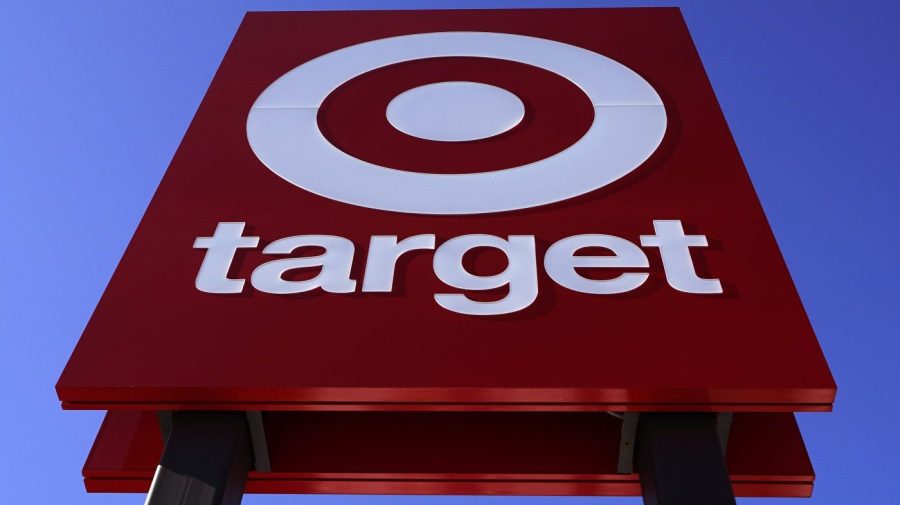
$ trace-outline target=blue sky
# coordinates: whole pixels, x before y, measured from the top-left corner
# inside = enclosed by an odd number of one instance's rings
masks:
[[[245,10],[327,8],[337,2],[219,2],[8,2],[0,19],[0,197],[0,365],[5,413],[0,418],[4,457],[0,459],[0,486],[8,503],[143,504],[140,495],[86,495],[79,472],[101,419],[100,412],[62,412],[52,388],[186,129]],[[819,478],[811,504],[892,503],[900,492],[896,473],[900,456],[897,395],[900,319],[896,293],[900,255],[900,148],[900,76],[897,2],[753,1],[678,1],[674,2],[559,2],[555,6],[680,5],[839,386],[838,401],[832,414],[805,414],[798,417]],[[285,503],[369,505],[387,503],[463,504],[467,503],[524,504],[640,503],[637,499],[283,496],[247,496],[245,504]],[[474,1],[345,1],[343,8],[476,7],[549,6],[549,2]],[[770,504],[798,502],[768,499]]]

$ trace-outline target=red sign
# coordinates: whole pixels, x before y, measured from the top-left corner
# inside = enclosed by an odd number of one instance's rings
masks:
[[[56,387],[65,407],[98,409],[413,410],[651,410],[802,411],[831,409],[836,388],[686,28],[676,9],[252,13],[246,17],[144,217]]]

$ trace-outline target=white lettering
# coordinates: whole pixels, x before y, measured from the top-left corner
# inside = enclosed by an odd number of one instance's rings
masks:
[[[436,248],[435,234],[419,234],[400,240],[394,235],[375,235],[370,238],[361,291],[384,293],[393,291],[398,261],[407,253],[420,250],[434,250],[433,269],[439,280],[463,293],[436,293],[433,298],[442,307],[456,313],[479,316],[509,314],[530,306],[538,297],[538,281],[535,237],[531,235],[513,235],[506,238],[483,234],[464,235],[450,239]],[[331,293],[353,293],[358,282],[351,278],[355,249],[353,242],[343,237],[328,235],[298,235],[275,240],[261,251],[267,255],[288,255],[302,248],[324,248],[324,253],[314,256],[298,256],[272,260],[257,266],[250,276],[251,285],[259,291],[274,294],[295,294],[319,289]],[[647,255],[639,246],[621,237],[601,234],[585,234],[563,238],[549,247],[542,262],[549,278],[561,286],[574,291],[598,295],[608,295],[629,292],[643,285],[650,276],[647,271],[626,271],[607,279],[594,279],[578,269],[646,269],[650,267]],[[691,247],[708,247],[706,235],[685,235],[681,220],[653,220],[655,235],[640,235],[642,247],[658,247],[668,285],[681,292],[703,294],[721,294],[723,290],[718,278],[701,278],[697,273],[691,251]],[[211,237],[197,237],[193,245],[194,249],[207,249],[194,284],[199,291],[218,294],[234,294],[242,292],[246,280],[228,277],[238,249],[256,249],[261,238],[256,236],[244,236],[245,222],[220,222]],[[507,265],[502,272],[492,275],[478,275],[467,270],[463,262],[467,253],[478,248],[493,249],[505,254]],[[487,291],[507,287],[509,292],[496,301],[481,301],[473,296],[473,291]],[[289,271],[319,268],[312,278],[291,278]],[[608,255],[577,254],[584,248],[602,248],[610,251]]]
[[[245,280],[241,279],[231,279],[227,277],[237,250],[243,248],[254,248],[258,245],[259,237],[254,236],[246,237],[242,236],[245,222],[220,222],[217,226],[212,237],[198,237],[193,244],[194,249],[207,249],[194,284],[198,290],[209,293],[221,294],[238,293],[242,292]]]
[[[685,235],[682,225],[681,220],[653,220],[655,235],[642,235],[640,238],[642,246],[659,248],[667,280],[670,286],[677,290],[688,293],[707,294],[721,294],[723,291],[719,279],[702,279],[696,273],[689,247],[704,247],[708,246],[706,236],[702,235]]]
[[[501,300],[490,302],[480,302],[472,300],[463,294],[435,294],[435,299],[439,305],[450,311],[471,315],[495,315],[511,313],[523,309],[533,303],[537,296],[538,290],[536,267],[535,241],[533,236],[511,236],[506,240],[490,235],[464,235],[450,240],[441,245],[435,252],[433,264],[435,273],[441,281],[450,286],[465,290],[487,290],[509,285],[509,293]],[[507,268],[499,274],[488,276],[473,275],[464,269],[462,262],[464,256],[468,251],[481,247],[488,247],[498,249],[506,255],[508,262]]]
[[[288,254],[299,248],[306,247],[320,247],[325,249],[324,253],[316,256],[291,258],[270,261],[259,266],[252,272],[251,284],[260,291],[275,294],[291,294],[305,292],[321,287],[324,291],[334,293],[347,293],[355,291],[356,281],[349,278],[354,252],[354,244],[346,238],[326,235],[300,235],[281,239],[271,243],[263,250],[263,254]],[[306,280],[284,280],[283,275],[292,269],[322,267],[317,277]]]
[[[396,236],[371,236],[362,291],[367,292],[392,292],[397,260],[405,253],[416,250],[433,250],[435,246],[435,234],[412,236],[398,242]]]
[[[631,242],[619,237],[608,235],[577,235],[558,241],[549,248],[545,256],[544,265],[549,276],[560,285],[574,291],[593,294],[613,294],[627,292],[637,288],[647,280],[649,273],[623,273],[615,278],[602,280],[585,278],[577,272],[576,268],[647,268],[649,264],[647,257],[639,247]],[[610,256],[575,256],[577,250],[589,247],[599,247],[607,249],[614,254]]]

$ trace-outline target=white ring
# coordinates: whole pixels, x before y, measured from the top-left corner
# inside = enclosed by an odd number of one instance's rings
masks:
[[[486,32],[436,32],[379,39],[333,51],[298,66],[275,81],[258,97],[247,118],[247,136],[253,152],[269,169],[292,184],[322,196],[342,202],[381,210],[425,214],[479,214],[535,207],[571,198],[607,185],[637,168],[656,150],[666,130],[666,114],[661,99],[652,86],[632,70],[606,56],[571,45],[536,37]],[[331,144],[317,127],[317,113],[323,101],[338,86],[362,73],[403,61],[446,56],[488,57],[530,64],[558,74],[579,86],[593,103],[595,118],[587,133],[567,149],[542,160],[512,168],[489,172],[447,175],[410,172],[383,167],[352,157]]]

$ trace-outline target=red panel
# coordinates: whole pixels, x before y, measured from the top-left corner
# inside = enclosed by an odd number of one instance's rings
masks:
[[[675,9],[253,13],[247,15],[165,176],[56,388],[67,408],[370,409],[613,409],[826,410],[834,400],[835,386],[679,12]],[[662,147],[641,167],[610,186],[558,204],[494,215],[434,217],[370,210],[318,197],[283,181],[259,162],[246,143],[245,124],[250,105],[271,82],[292,68],[319,55],[360,42],[409,33],[451,30],[494,31],[543,37],[587,48],[618,60],[642,75],[663,96],[670,121]],[[715,296],[681,293],[667,286],[658,256],[649,250],[651,279],[637,291],[615,296],[586,295],[561,288],[540,271],[540,295],[531,307],[507,316],[471,317],[444,310],[435,303],[433,294],[453,291],[434,277],[430,253],[417,253],[401,264],[393,293],[270,295],[246,287],[242,295],[212,295],[195,290],[194,281],[205,251],[191,248],[196,236],[210,236],[219,221],[244,221],[263,244],[288,235],[327,234],[347,237],[357,245],[353,276],[360,280],[369,236],[436,233],[439,243],[462,234],[536,235],[540,259],[550,243],[573,234],[608,233],[636,242],[640,234],[651,234],[653,219],[681,219],[689,233],[706,234],[712,246],[694,254],[701,275],[722,279],[726,294]],[[232,276],[244,278],[265,259],[258,250],[239,254]]]
[[[615,474],[620,421],[604,413],[498,413],[494,414],[454,413],[269,413],[264,417],[273,471],[269,473],[251,472],[246,491],[260,493],[487,494],[564,495],[640,495],[638,476]],[[740,496],[810,496],[814,475],[792,414],[740,414],[735,417],[727,458],[735,491]],[[108,413],[83,472],[88,491],[113,492],[146,492],[162,450],[161,437],[154,413],[115,411]]]

